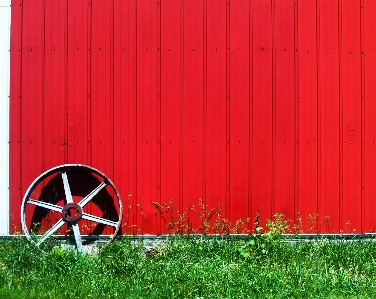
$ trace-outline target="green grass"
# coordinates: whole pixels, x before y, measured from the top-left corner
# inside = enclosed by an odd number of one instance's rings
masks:
[[[251,236],[243,241],[227,238],[209,239],[205,237],[190,238],[186,237],[171,238],[159,245],[148,256],[144,252],[142,243],[135,243],[126,238],[118,240],[102,250],[98,255],[79,254],[72,251],[56,250],[43,254],[25,239],[21,238],[0,241],[0,298],[7,298],[371,298],[376,297],[376,243],[372,241],[359,241],[350,242],[339,239],[335,241],[317,238],[313,241],[303,241],[296,244],[281,241],[278,235],[266,234],[261,236]]]

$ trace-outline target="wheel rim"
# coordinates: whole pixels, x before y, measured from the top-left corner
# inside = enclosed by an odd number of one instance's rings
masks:
[[[107,236],[107,244],[111,242],[120,230],[122,218],[122,203],[119,193],[111,180],[98,170],[89,166],[77,164],[64,164],[48,170],[35,179],[26,192],[21,207],[21,215],[22,229],[29,240],[39,247],[51,236],[64,234],[73,236],[77,251],[83,252],[83,236],[88,236],[84,232],[93,231],[88,235],[95,235],[101,237]],[[94,233],[101,230],[105,232],[112,231],[109,236]]]

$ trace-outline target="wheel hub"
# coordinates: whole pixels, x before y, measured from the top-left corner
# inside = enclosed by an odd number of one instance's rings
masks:
[[[81,219],[82,217],[82,208],[76,203],[69,203],[65,205],[62,210],[62,217],[64,221],[70,224],[74,223]]]

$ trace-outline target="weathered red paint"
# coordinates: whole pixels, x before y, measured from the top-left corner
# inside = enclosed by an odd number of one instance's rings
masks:
[[[131,233],[163,233],[166,226],[151,202],[172,204],[180,213],[191,213],[190,224],[199,227],[198,206],[200,202],[210,207],[223,207],[223,215],[233,223],[239,219],[253,218],[259,213],[262,227],[274,212],[283,213],[291,220],[303,219],[305,232],[371,232],[376,224],[375,209],[373,203],[376,193],[374,169],[376,169],[375,76],[376,63],[375,22],[376,2],[369,0],[260,0],[256,1],[236,0],[138,0],[127,1],[115,0],[56,1],[48,0],[13,0],[11,37],[10,180],[11,224],[19,228],[20,221],[19,210],[23,194],[31,182],[42,172],[59,164],[70,163],[88,164],[106,173],[116,184],[124,200],[124,217]]]

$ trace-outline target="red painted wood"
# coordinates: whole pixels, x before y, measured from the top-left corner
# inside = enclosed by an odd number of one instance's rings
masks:
[[[224,215],[225,211],[220,211],[228,200],[226,197],[227,192],[226,180],[227,174],[226,170],[227,160],[226,150],[227,146],[226,131],[226,103],[227,99],[226,92],[226,35],[222,34],[226,31],[226,0],[220,1],[212,0],[207,2],[207,45],[206,60],[207,64],[206,93],[206,130],[205,159],[206,163],[205,168],[205,172],[206,181],[205,188],[206,192],[204,196],[205,202],[209,211],[213,208]]]
[[[230,2],[230,12],[229,16],[230,20],[229,37],[229,62],[230,66],[229,73],[229,88],[228,92],[229,98],[229,136],[229,161],[230,165],[229,188],[229,220],[234,223],[241,218],[244,220],[248,217],[249,207],[248,208],[250,194],[249,189],[249,163],[247,163],[250,155],[250,102],[250,42],[250,6],[249,2]]]
[[[91,92],[87,108],[88,110],[88,121],[91,137],[91,145],[90,150],[92,166],[100,170],[111,178],[113,177],[113,125],[114,114],[113,93],[113,68],[114,64],[113,55],[113,18],[114,8],[112,2],[103,0],[99,1],[93,1],[91,5],[91,25],[90,66],[90,88]],[[102,216],[105,211],[101,211],[96,205],[92,204],[90,207],[93,214]],[[110,233],[110,229],[106,232]]]
[[[91,8],[91,37],[90,84],[91,96],[87,106],[90,128],[92,146],[91,149],[91,162],[94,167],[100,169],[105,173],[111,174],[112,169],[111,165],[113,160],[112,142],[113,126],[113,72],[113,51],[112,47],[113,39],[112,27],[113,9],[111,2],[103,0],[101,1],[93,1]]]
[[[24,192],[21,188],[21,173],[22,169],[21,158],[21,124],[20,120],[21,108],[21,95],[22,73],[22,65],[21,61],[22,53],[22,0],[12,2],[11,25],[12,23],[11,31],[12,37],[10,41],[11,49],[10,56],[12,61],[11,66],[12,70],[10,76],[10,135],[9,152],[10,188],[9,192],[10,200],[9,208],[10,210],[10,232],[19,231],[20,227],[19,213],[21,204],[21,200]]]
[[[23,194],[38,174],[42,173],[44,169],[44,159],[43,161],[44,152],[43,143],[44,133],[43,112],[44,108],[43,81],[44,49],[43,45],[44,27],[43,1],[23,1],[22,55],[21,59],[23,70],[21,74],[21,110],[20,114],[21,122],[21,150],[22,164],[27,166],[28,171],[21,171],[21,189]]]
[[[44,107],[43,116],[43,120],[44,124],[50,124],[56,122],[58,126],[43,125],[44,131],[43,141],[44,155],[44,171],[58,165],[66,163],[67,159],[67,148],[64,143],[67,141],[67,113],[66,108],[67,92],[67,79],[66,75],[67,69],[66,65],[67,57],[66,47],[67,29],[66,17],[67,13],[67,6],[65,0],[58,3],[46,2],[45,7],[44,59],[43,82],[43,93],[44,97],[43,102]]]
[[[200,228],[200,203],[218,211],[234,225],[237,219],[249,217],[253,223],[258,212],[261,227],[275,213],[282,213],[295,222],[302,217],[304,232],[368,232],[376,226],[373,203],[376,192],[373,173],[376,163],[375,156],[374,87],[375,51],[373,27],[376,4],[370,0],[313,1],[283,0],[232,1],[197,0],[191,1],[130,1],[110,0],[87,1],[13,0],[12,5],[11,64],[10,191],[12,226],[19,226],[19,210],[22,196],[29,185],[43,170],[64,163],[84,163],[100,169],[114,181],[123,196],[124,224],[122,231],[128,233],[166,233],[169,220],[177,221],[178,212],[196,229]],[[156,208],[156,204],[164,207],[163,218]],[[102,213],[97,207],[91,206],[92,213]],[[175,213],[171,219],[169,209]]]
[[[160,72],[161,80],[161,170],[161,201],[176,211],[180,210],[179,201],[182,195],[182,185],[183,187],[181,161],[182,163],[182,145],[180,137],[182,122],[181,112],[182,108],[181,97],[182,91],[181,87],[182,79],[182,28],[183,22],[181,13],[182,5],[181,1],[169,1],[163,3],[161,10],[161,68]],[[168,214],[164,215],[165,221],[162,221],[162,227],[165,230],[168,223]]]
[[[298,171],[299,175],[298,194],[298,204],[296,208],[306,225],[305,229],[313,233],[317,231],[318,216],[317,203],[318,174],[317,163],[317,59],[317,48],[316,39],[317,33],[316,6],[316,2],[312,1],[298,2],[298,78],[299,82],[298,105],[298,111],[299,133],[298,137],[299,151],[299,160]]]
[[[44,47],[43,43],[44,31],[44,22],[43,1],[23,1],[22,5],[23,11],[23,18],[22,39],[28,42],[22,42],[22,54],[21,58],[23,69],[26,70],[21,72],[21,105],[20,118],[22,119],[21,126],[21,153],[22,161],[28,165],[28,171],[21,171],[21,190],[22,195],[38,174],[44,171],[44,152],[43,141],[45,129],[43,120],[44,104],[43,86],[44,86],[43,74],[44,58]],[[17,214],[21,211],[17,208]],[[18,199],[20,203],[22,199]],[[35,128],[32,130],[28,129]]]
[[[142,233],[154,234],[159,232],[156,221],[155,208],[151,203],[157,201],[157,179],[158,175],[157,162],[158,139],[157,132],[157,106],[158,100],[157,85],[157,76],[160,72],[157,68],[158,45],[157,40],[158,16],[157,18],[158,5],[157,1],[150,1],[146,0],[137,2],[137,192],[137,201],[139,209],[142,209],[138,215],[137,224],[142,229]]]
[[[373,100],[376,89],[375,83],[376,70],[374,66],[376,63],[376,35],[373,29],[375,25],[376,19],[374,18],[376,11],[376,7],[372,1],[364,1],[364,30],[363,34],[364,48],[363,80],[365,96],[364,118],[365,144],[365,170],[364,187],[365,191],[364,212],[364,232],[374,231],[376,226],[376,216],[374,212],[374,200],[376,197],[376,177],[374,174],[376,167],[376,156],[375,152],[376,148],[376,121],[375,117],[376,109],[376,102]]]
[[[339,104],[339,64],[338,9],[338,3],[329,0],[318,2],[318,99],[318,113],[319,117],[318,124],[318,165],[319,177],[318,202],[319,226],[321,232],[330,233],[335,231],[339,231]]]
[[[252,217],[258,213],[260,214],[260,226],[265,229],[265,219],[271,219],[274,208],[272,205],[272,176],[273,119],[273,61],[273,33],[273,29],[271,9],[272,1],[258,1],[252,3],[251,8],[253,23],[252,21],[253,30],[252,34],[253,38],[252,73],[252,133],[251,138],[252,142],[251,181],[251,193]]]
[[[182,139],[182,172],[183,178],[182,195],[180,199],[181,212],[186,214],[187,222],[193,227],[200,227],[200,219],[194,211],[199,210],[198,203],[198,199],[203,197],[203,94],[204,90],[203,85],[203,57],[204,53],[203,36],[203,1],[185,1],[182,6],[183,32],[183,56],[182,65],[183,69],[182,78],[183,79],[181,100],[182,102],[182,125],[181,129]]]
[[[114,2],[114,109],[114,157],[114,181],[122,197],[124,217],[123,220],[123,233],[137,233],[136,217],[137,203],[137,192],[136,184],[137,180],[136,147],[136,118],[137,114],[136,103],[136,75],[134,71],[136,67],[136,1],[123,1],[119,0]]]
[[[91,71],[90,59],[91,55],[91,34],[90,30],[91,16],[91,1],[78,1],[74,3],[67,1],[67,38],[65,47],[67,52],[67,61],[66,65],[67,69],[65,76],[67,76],[67,98],[66,102],[67,108],[67,140],[63,141],[64,146],[68,147],[68,153],[67,162],[71,163],[92,164],[90,149],[92,141],[90,135],[91,129],[90,125],[91,89],[90,75]]]
[[[295,67],[295,29],[294,1],[275,1],[275,68],[275,100],[274,107],[275,119],[274,123],[275,127],[275,163],[274,168],[275,173],[274,177],[275,191],[274,206],[275,212],[282,213],[289,219],[294,219],[296,209],[294,200],[295,190],[295,165],[294,161],[295,155],[295,79],[294,75]]]
[[[340,55],[341,61],[340,68],[341,72],[340,77],[340,87],[341,115],[342,121],[340,131],[342,135],[342,171],[341,175],[342,179],[342,193],[341,211],[342,217],[340,225],[340,229],[351,232],[355,229],[360,230],[361,222],[361,135],[361,56],[360,37],[360,10],[358,1],[343,1],[341,13],[341,31],[340,36],[341,42]]]

